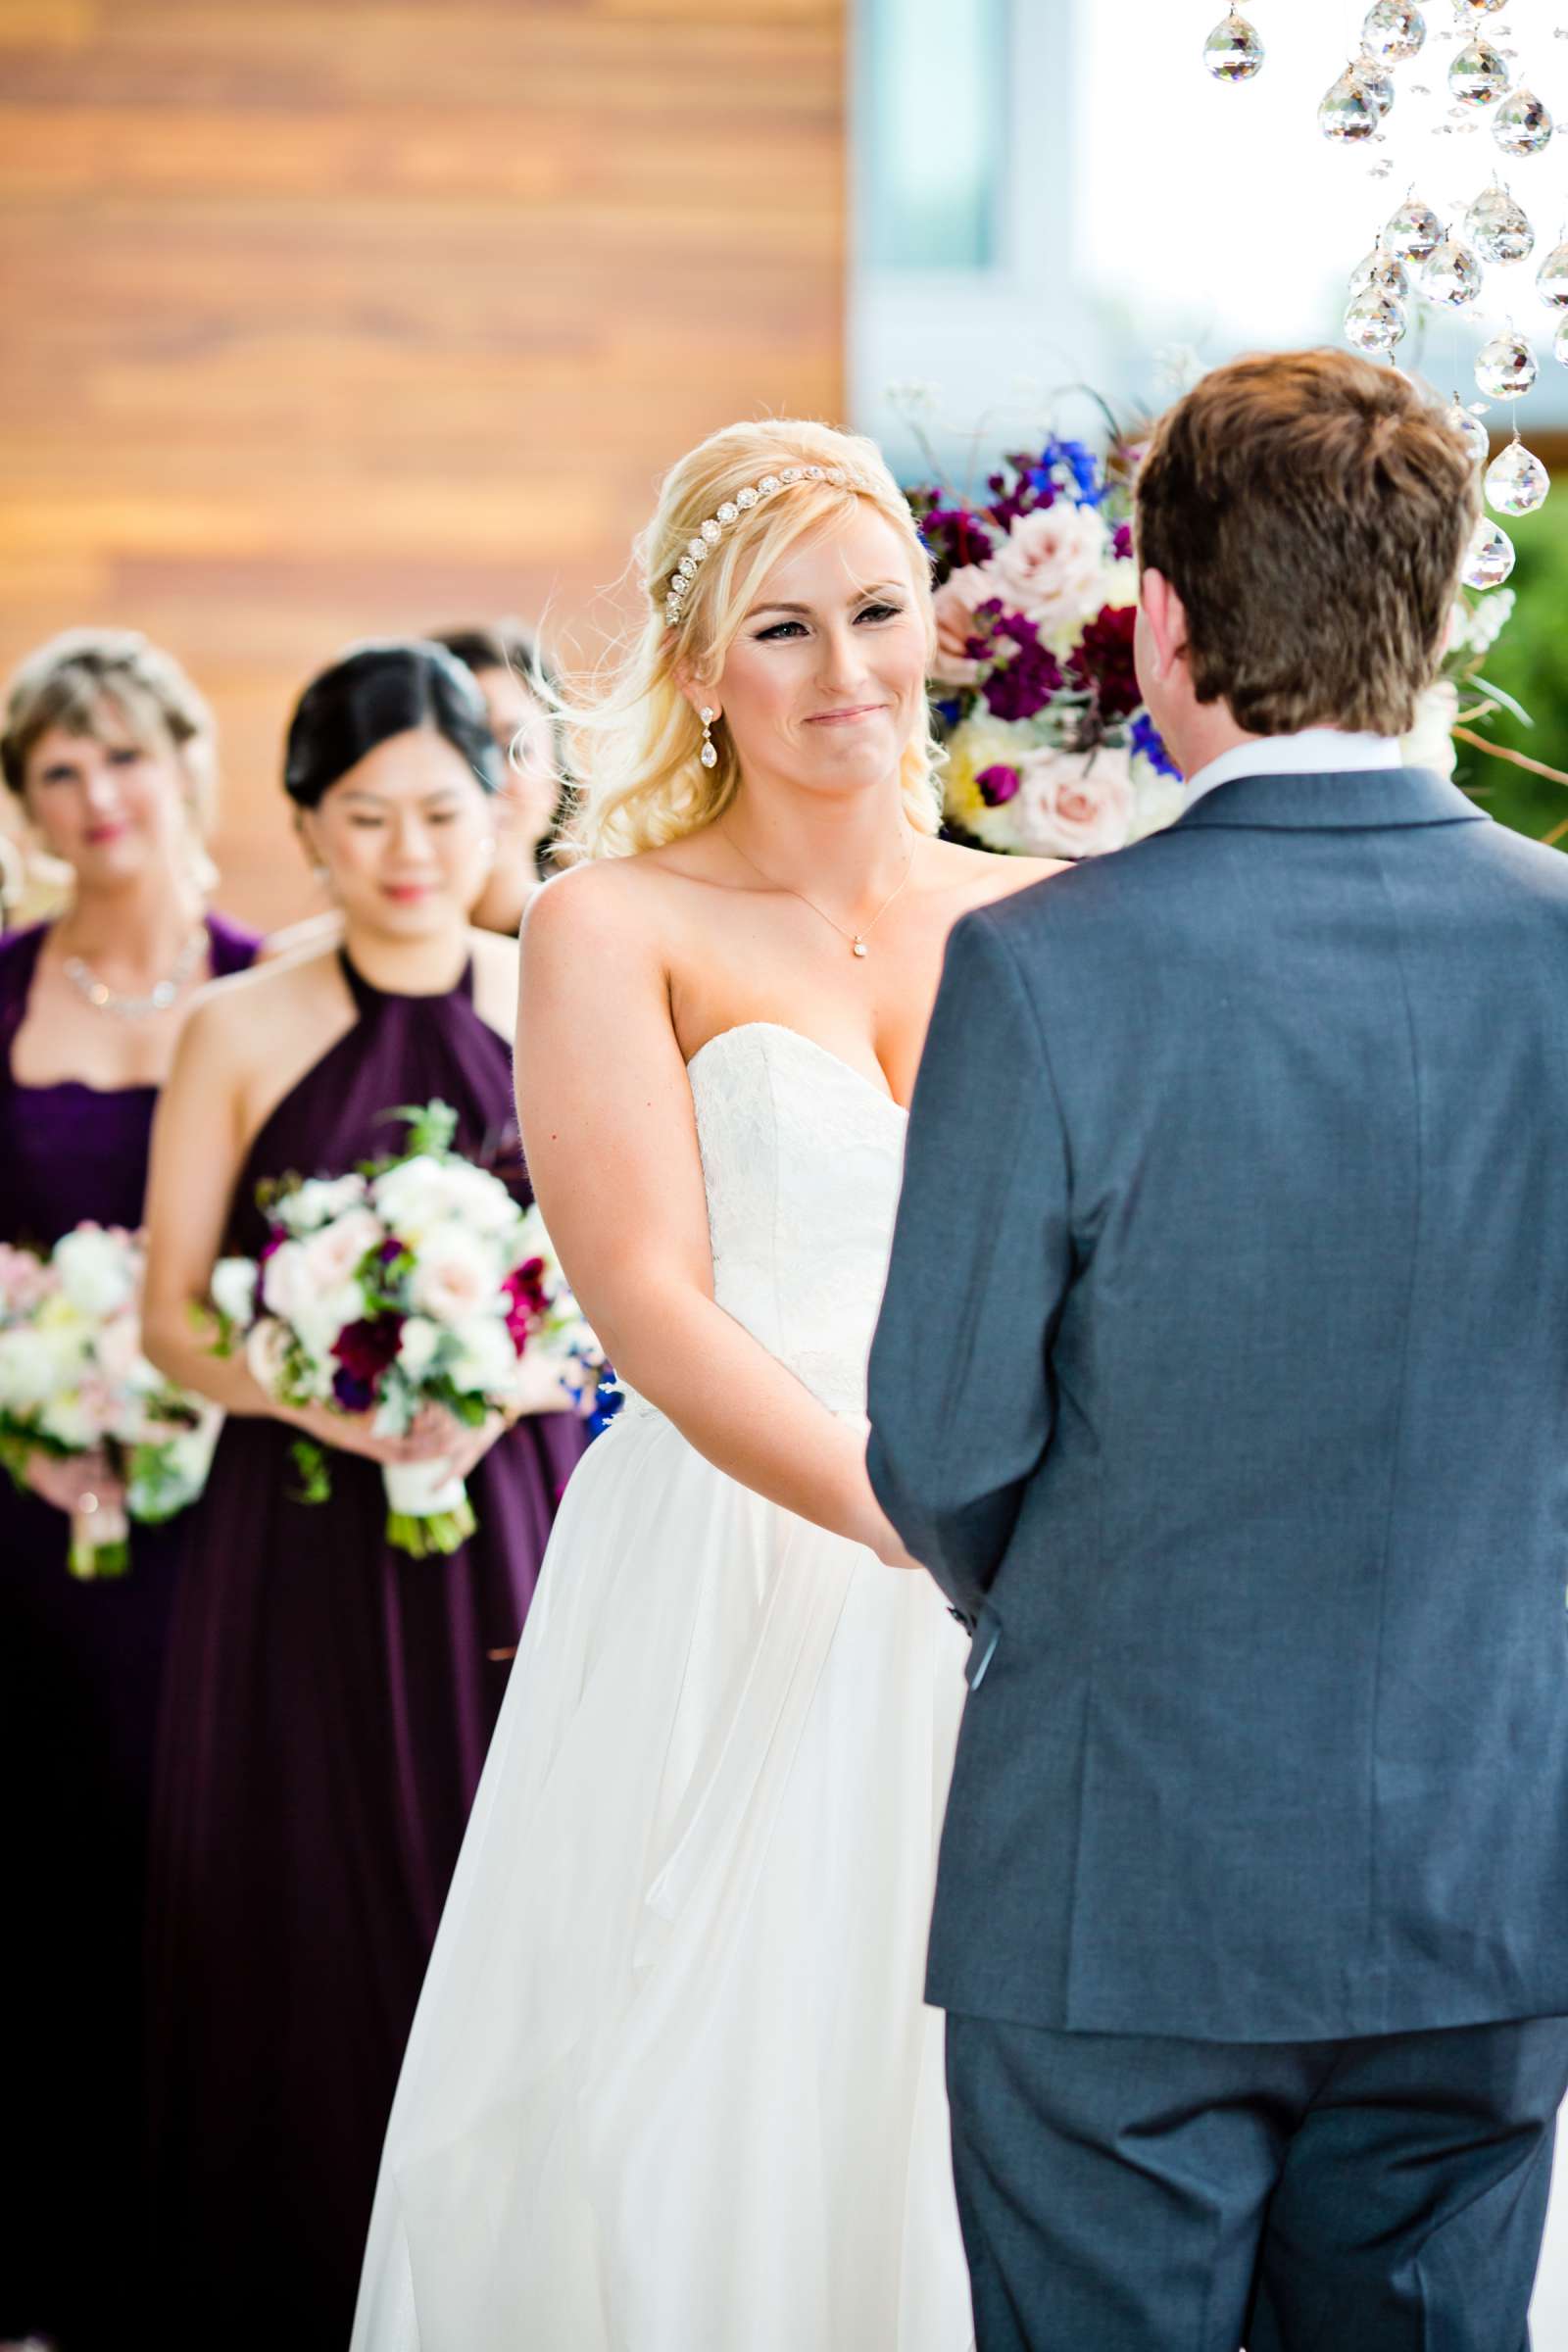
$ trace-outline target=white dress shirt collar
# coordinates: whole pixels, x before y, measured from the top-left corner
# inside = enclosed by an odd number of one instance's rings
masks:
[[[1406,764],[1398,739],[1319,727],[1296,733],[1256,739],[1220,755],[1187,781],[1185,806],[1189,810],[1197,801],[1220,785],[1235,778],[1278,774],[1307,774],[1393,769]]]

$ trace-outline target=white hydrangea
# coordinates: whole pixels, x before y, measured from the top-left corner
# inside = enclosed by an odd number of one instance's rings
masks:
[[[66,1235],[56,1246],[52,1259],[66,1299],[82,1315],[94,1321],[103,1320],[128,1306],[135,1295],[138,1273],[136,1252],[126,1236],[84,1225]]]

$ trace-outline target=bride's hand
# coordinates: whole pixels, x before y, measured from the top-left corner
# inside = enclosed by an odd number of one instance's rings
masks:
[[[906,1549],[892,1524],[872,1497],[869,1503],[863,1528],[857,1531],[858,1539],[869,1548],[887,1565],[899,1569],[922,1571],[924,1566]]]

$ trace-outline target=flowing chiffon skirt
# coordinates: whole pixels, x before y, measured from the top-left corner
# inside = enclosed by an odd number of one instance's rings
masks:
[[[964,2352],[971,2340],[968,2292],[951,2183],[940,2018],[920,2002],[931,1884],[961,1699],[963,1640],[932,1585],[776,1508],[716,1471],[659,1414],[635,1401],[579,1469],[564,1500],[483,1777],[423,1991],[389,2129],[354,2334],[355,2352]]]

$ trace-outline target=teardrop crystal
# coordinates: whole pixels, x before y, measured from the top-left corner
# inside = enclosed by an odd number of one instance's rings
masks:
[[[1482,288],[1483,273],[1481,265],[1473,251],[1448,237],[1432,252],[1421,272],[1417,288],[1428,301],[1457,310],[1468,308],[1477,298]]]
[[[1380,122],[1393,110],[1396,94],[1396,83],[1391,70],[1377,58],[1363,53],[1352,61],[1348,71],[1376,107]]]
[[[1536,284],[1543,301],[1552,308],[1568,308],[1568,241],[1560,243],[1547,254],[1537,274]]]
[[[1348,340],[1356,348],[1370,355],[1385,353],[1393,349],[1406,331],[1406,316],[1402,303],[1377,287],[1369,287],[1351,301],[1346,313],[1345,331]]]
[[[1521,397],[1533,387],[1538,375],[1538,364],[1529,342],[1511,329],[1505,329],[1483,346],[1475,365],[1475,376],[1479,388],[1491,398],[1509,399]]]
[[[1568,318],[1564,318],[1556,332],[1553,345],[1553,357],[1561,365],[1568,368]]]
[[[1415,56],[1423,46],[1427,36],[1427,26],[1422,11],[1409,0],[1375,0],[1364,21],[1362,39],[1365,50],[1389,64],[1397,64]]]
[[[1487,463],[1490,453],[1490,436],[1479,418],[1455,400],[1446,414],[1447,422],[1465,444],[1473,463],[1479,467]]]
[[[1482,592],[1499,586],[1509,577],[1515,563],[1515,550],[1506,532],[1484,516],[1478,524],[1467,553],[1461,576],[1465,585]]]
[[[1352,69],[1348,70],[1331,87],[1322,100],[1318,113],[1319,125],[1325,137],[1339,141],[1357,142],[1371,138],[1377,130],[1382,118],[1377,102],[1362,85]]]
[[[1507,65],[1496,49],[1485,39],[1477,38],[1459,50],[1449,67],[1448,83],[1451,93],[1460,104],[1477,107],[1489,106],[1505,95],[1510,79]]]
[[[1443,225],[1437,214],[1423,202],[1411,196],[1396,210],[1386,225],[1380,241],[1388,252],[1398,259],[1419,264],[1425,262],[1443,240]]]
[[[1478,196],[1466,216],[1465,228],[1470,241],[1485,261],[1497,264],[1515,264],[1528,258],[1535,248],[1535,230],[1525,212],[1507,189],[1494,184]]]
[[[1510,94],[1498,108],[1493,122],[1494,137],[1498,147],[1507,155],[1520,157],[1538,154],[1550,142],[1554,131],[1553,118],[1544,103],[1532,90],[1522,86]]]
[[[1485,474],[1486,499],[1495,511],[1508,514],[1522,514],[1535,512],[1545,502],[1551,487],[1550,474],[1544,464],[1517,439],[1502,450]]]
[[[1349,280],[1348,291],[1352,298],[1372,287],[1401,302],[1408,299],[1410,288],[1409,276],[1403,263],[1392,254],[1380,243],[1358,264]]]
[[[1205,41],[1203,55],[1205,66],[1214,77],[1228,82],[1237,83],[1250,79],[1258,73],[1265,59],[1265,49],[1254,27],[1233,8],[1225,19],[1215,26]]]
[[[1453,0],[1456,13],[1460,18],[1479,22],[1489,16],[1497,13],[1507,4],[1507,0]]]

